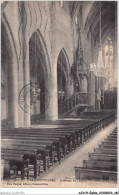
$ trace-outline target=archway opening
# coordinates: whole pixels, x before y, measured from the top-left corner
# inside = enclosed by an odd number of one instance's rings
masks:
[[[30,102],[31,106],[31,124],[35,124],[40,122],[40,121],[45,119],[45,112],[47,104],[46,99],[46,91],[45,87],[46,71],[46,57],[44,52],[43,47],[39,38],[39,36],[37,32],[34,32],[29,42],[29,46],[30,70],[30,80],[32,88],[31,87],[31,92],[30,96],[31,100]],[[35,102],[34,100],[35,97]]]
[[[66,97],[66,85],[68,73],[67,66],[67,60],[65,55],[63,49],[62,49],[58,57],[57,64],[57,80],[58,96],[58,117],[61,117],[63,113],[63,105],[65,101]]]

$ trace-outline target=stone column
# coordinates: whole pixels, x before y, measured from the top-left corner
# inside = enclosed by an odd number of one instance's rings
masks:
[[[25,4],[23,1],[21,4],[22,16],[23,14],[22,21],[22,47],[23,57],[22,55],[23,63],[23,72],[24,78],[23,76],[25,90],[25,94],[26,94],[24,98],[25,102],[24,107],[24,125],[25,127],[29,127],[30,125],[30,116],[31,112],[30,107],[30,72],[29,55],[29,32],[28,23],[23,19],[27,17],[26,14],[25,10],[28,8],[25,8]]]
[[[58,102],[57,87],[57,59],[53,64],[52,69],[48,78],[45,78],[45,87],[47,91],[48,89],[49,96],[49,100],[46,101],[49,101],[48,107],[46,108],[45,113],[45,119],[48,120],[52,120],[50,121],[57,120],[58,118]]]
[[[18,17],[19,25],[19,37],[20,47],[18,55],[19,56],[18,59],[18,67],[19,65],[18,72],[18,92],[20,98],[21,90],[23,89],[24,85],[24,77],[23,62],[23,37],[22,26],[23,24],[20,25],[20,21],[22,20],[22,17],[20,13],[22,12],[22,2],[18,2],[19,6],[18,12],[19,14],[19,19]],[[20,127],[24,127],[24,111],[22,107],[21,106],[20,102],[19,100],[18,113],[19,122],[18,126]]]
[[[23,64],[23,60],[19,60],[19,65],[18,78],[18,82],[19,80],[18,85],[18,91],[19,97],[18,97],[20,100],[20,95],[22,90],[24,86],[24,77]],[[21,102],[19,101],[18,111],[19,123],[19,127],[24,127],[24,112],[25,112],[23,108],[21,106]]]
[[[100,90],[104,90],[105,84],[105,78],[103,77],[99,77],[99,86]]]
[[[88,86],[88,84],[86,76],[84,76],[82,80],[82,92],[87,92]]]
[[[26,127],[30,127],[31,123],[30,116],[31,112],[30,107],[30,71],[29,56],[29,42],[30,41],[26,40],[27,43],[26,48],[25,54],[23,62],[24,72],[24,86],[28,85],[28,90],[27,88],[28,94],[26,95],[26,99],[28,110],[27,108],[25,109],[29,111],[25,112],[24,113],[24,126]]]
[[[95,102],[96,100],[95,105],[96,111],[98,108],[97,95],[97,94],[99,90],[99,76],[95,76]]]
[[[105,77],[100,77],[99,80],[101,93],[101,103],[103,109],[104,103],[104,98],[105,84]]]
[[[16,59],[16,57],[13,52],[12,65],[12,111],[13,117],[12,115],[13,119],[13,122],[12,120],[13,124],[12,123],[13,127],[17,128],[18,126],[18,63]]]
[[[95,111],[95,76],[93,71],[90,71],[89,76],[89,110],[93,111],[94,109]]]

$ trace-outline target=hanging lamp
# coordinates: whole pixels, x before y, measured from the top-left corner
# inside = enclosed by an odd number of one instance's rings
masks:
[[[63,73],[63,69],[62,56],[62,50],[61,53],[61,76],[60,80],[61,90],[59,92],[60,97],[63,98],[64,96],[64,92],[62,88],[62,79]]]
[[[102,53],[103,47],[102,49],[102,44],[101,29],[101,3],[100,1],[99,12],[99,48],[98,53],[97,68],[97,76],[99,76],[103,77],[105,72],[104,69],[103,54]]]
[[[98,58],[97,64],[98,72],[98,76],[102,76],[101,71],[100,73],[101,70],[104,66],[103,58],[102,51],[102,43],[101,30],[101,3],[100,1],[99,14],[99,20],[100,26],[99,39],[100,42],[99,43]]]

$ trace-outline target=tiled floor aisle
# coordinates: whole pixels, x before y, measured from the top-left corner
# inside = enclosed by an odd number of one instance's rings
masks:
[[[72,154],[67,158],[65,159],[64,160],[61,164],[56,167],[49,173],[43,177],[43,179],[47,178],[47,179],[51,178],[58,179],[71,178],[75,178],[74,166],[82,166],[82,161],[88,159],[88,154],[89,152],[93,152],[94,150],[102,140],[104,140],[109,133],[117,126],[116,121],[114,123],[103,129],[99,132],[90,140],[81,147],[79,148]]]

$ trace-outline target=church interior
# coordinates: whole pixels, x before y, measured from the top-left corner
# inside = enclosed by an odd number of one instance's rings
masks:
[[[117,1],[4,1],[1,6],[1,159],[2,169],[1,180],[26,180],[44,178],[75,179],[79,181],[88,180],[111,182],[117,184],[117,139],[118,135],[117,124]]]

